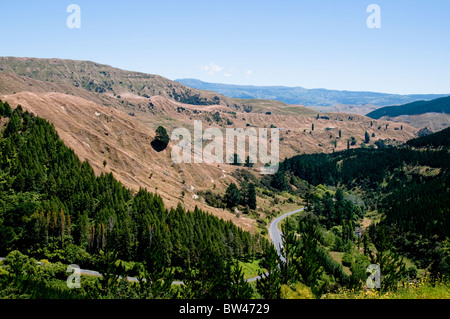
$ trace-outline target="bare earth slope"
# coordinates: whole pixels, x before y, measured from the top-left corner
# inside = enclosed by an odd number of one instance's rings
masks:
[[[226,128],[275,127],[280,130],[280,160],[297,154],[343,150],[347,148],[347,140],[354,136],[357,148],[363,142],[366,130],[371,137],[369,146],[379,139],[389,140],[393,142],[404,142],[417,136],[417,129],[407,124],[375,120],[360,115],[340,113],[321,113],[319,119],[316,112],[307,108],[269,100],[251,100],[229,99],[215,93],[190,89],[161,77],[120,70],[90,62],[63,60],[0,58],[0,99],[9,102],[13,107],[20,103],[27,110],[52,122],[65,143],[75,151],[80,158],[89,160],[96,173],[111,172],[128,187],[134,190],[144,187],[152,191],[157,191],[165,200],[168,206],[175,206],[180,202],[190,209],[197,205],[220,217],[231,220],[245,229],[254,230],[255,221],[242,216],[238,218],[232,213],[208,207],[198,195],[199,190],[213,189],[222,194],[228,185],[236,180],[229,173],[238,167],[225,164],[173,164],[169,155],[175,142],[170,143],[168,149],[160,153],[154,151],[150,144],[155,136],[155,130],[160,124],[167,128],[169,135],[175,127],[184,127],[192,130],[194,120],[202,120],[204,129],[218,126],[223,132]]]
[[[188,208],[192,209],[197,205],[224,219],[231,219],[238,225],[245,229],[252,230],[254,221],[244,217],[238,218],[231,214],[222,210],[206,207],[204,203],[196,198],[198,188],[208,189],[214,187],[221,189],[234,180],[215,165],[186,164],[174,165],[170,158],[171,148],[159,153],[153,150],[150,143],[156,133],[148,127],[127,114],[111,108],[104,107],[81,98],[60,93],[38,93],[24,92],[0,97],[1,100],[5,100],[14,105],[20,104],[23,108],[48,120],[54,124],[62,140],[77,153],[80,159],[89,161],[97,174],[104,172],[111,172],[126,186],[135,191],[142,187],[154,192],[158,192],[162,196],[169,207],[175,207],[180,201]],[[106,167],[102,166],[105,159]]]

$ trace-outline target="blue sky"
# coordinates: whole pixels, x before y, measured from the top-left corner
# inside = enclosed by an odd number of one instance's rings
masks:
[[[89,1],[73,0],[12,1],[0,0],[0,56],[13,56],[89,60],[125,69],[162,75],[171,79],[190,77],[210,82],[259,85],[302,86],[306,88],[323,88],[345,90],[364,90],[402,94],[417,93],[450,93],[450,0],[419,0],[311,0],[307,1],[293,0],[227,0],[115,1],[93,0]],[[68,4],[79,4],[81,11],[81,29],[69,29],[66,24]],[[381,7],[381,29],[369,29],[365,23],[370,14],[366,12],[367,6],[373,3]]]

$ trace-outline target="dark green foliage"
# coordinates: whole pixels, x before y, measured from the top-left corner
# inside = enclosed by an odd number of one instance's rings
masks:
[[[0,117],[11,117],[12,113],[12,110],[8,102],[3,103],[0,99]]]
[[[323,293],[323,285],[320,281],[324,269],[321,265],[321,261],[320,254],[318,250],[318,239],[320,236],[318,230],[318,222],[312,215],[307,215],[299,220],[299,234],[301,238],[301,244],[299,248],[297,270],[303,283],[310,287],[313,293],[318,297]]]
[[[88,257],[104,251],[114,251],[121,260],[145,261],[147,247],[151,245],[160,248],[165,266],[187,267],[188,263],[201,259],[201,254],[197,248],[206,243],[213,252],[223,257],[250,259],[262,253],[268,240],[241,230],[230,221],[226,222],[198,209],[188,213],[180,206],[176,209],[166,209],[160,196],[142,190],[133,195],[109,173],[96,177],[89,163],[79,161],[74,152],[65,146],[58,136],[53,126],[43,119],[18,110],[14,111],[15,124],[9,124],[8,134],[0,139],[0,256],[14,249],[27,250],[34,256],[71,263],[76,262],[83,267],[95,267],[96,259]]]
[[[383,291],[391,290],[395,290],[400,282],[405,279],[406,273],[405,265],[402,258],[395,252],[391,237],[388,228],[384,226],[379,226],[377,230],[375,238],[373,239],[376,249],[375,253],[372,252],[369,254],[370,262],[379,266],[381,271],[381,287]]]
[[[233,159],[231,165],[237,166],[241,166],[242,163],[240,158],[239,158],[238,154],[234,153],[236,154],[233,154]]]
[[[368,132],[366,130],[365,135],[365,142],[367,145],[370,141],[370,136]]]
[[[122,264],[116,265],[117,253],[110,251],[100,251],[100,252],[97,264],[98,270],[102,275],[99,279],[97,288],[100,294],[106,296],[113,296],[117,294],[117,290],[119,285],[119,277],[126,278],[125,270]]]
[[[244,299],[249,299],[252,295],[252,289],[249,285],[243,278],[242,268],[238,267],[236,263],[234,263],[229,260],[225,260],[210,250],[210,249],[202,248],[202,258],[186,271],[182,275],[184,285],[181,288],[181,298],[186,299],[233,299],[237,298]]]
[[[351,201],[345,198],[342,189],[338,188],[334,199],[328,192],[321,199],[315,195],[310,202],[310,204],[315,215],[319,217],[322,224],[329,228],[335,225],[340,225],[345,224],[350,221],[355,221],[359,217],[363,217],[363,212],[360,207],[356,205]],[[345,238],[351,239],[351,236],[347,233]],[[364,203],[360,204],[364,206]]]
[[[152,147],[158,152],[160,152],[166,149],[170,141],[170,138],[166,130],[163,126],[159,126],[156,130],[156,134],[155,138],[151,143]]]
[[[350,266],[351,275],[350,278],[349,287],[356,290],[360,289],[362,286],[366,284],[367,276],[367,272],[366,274],[367,267],[370,263],[366,255],[361,254],[357,254]]]
[[[235,183],[231,183],[233,184],[230,184],[226,191],[225,197],[225,201],[227,205],[228,208],[233,208],[238,205],[241,201],[241,193]]]
[[[261,266],[267,270],[265,273],[260,272],[259,275],[261,277],[257,282],[257,290],[261,296],[265,299],[279,299],[281,292],[281,281],[280,260],[276,250],[274,246],[270,245],[266,250],[263,260],[261,262]]]
[[[256,199],[256,187],[254,183],[249,183],[246,197],[246,203],[249,207],[251,209],[256,209],[257,204]]]
[[[320,297],[327,287],[323,277],[324,273],[335,278],[335,285],[348,286],[350,281],[349,277],[344,271],[342,265],[334,261],[326,249],[318,243],[323,243],[323,239],[321,226],[317,218],[313,215],[309,213],[296,219],[297,224],[288,222],[283,226],[283,249],[282,254],[284,258],[280,265],[282,280],[282,284],[294,284],[298,282],[302,282],[311,288],[316,297]]]
[[[374,119],[378,119],[384,116],[394,117],[402,115],[414,115],[428,113],[432,112],[437,113],[445,113],[450,114],[450,97],[441,97],[443,98],[436,99],[429,101],[418,101],[402,105],[391,106],[387,106],[376,110],[366,115]]]
[[[208,190],[204,192],[199,192],[199,195],[203,197],[204,198],[206,203],[210,206],[218,208],[225,208],[227,207],[221,195],[215,194],[210,190]]]
[[[9,274],[0,276],[0,299],[10,299],[14,298],[25,299],[80,299],[87,298],[84,292],[69,290],[66,286],[65,277],[67,279],[66,266],[59,264],[55,264],[38,266],[37,261],[17,251],[12,251],[7,255],[4,268]]]
[[[244,167],[249,167],[249,168],[253,167],[253,164],[250,160],[250,156],[247,156],[247,158],[245,162]]]
[[[156,247],[149,247],[142,264],[136,264],[134,271],[138,273],[139,289],[139,298],[158,299],[168,299],[172,298],[176,295],[173,290],[172,283],[174,280],[174,275],[173,271],[167,267],[164,258],[164,251]]]
[[[450,128],[441,131],[433,134],[421,137],[415,139],[409,140],[406,144],[413,147],[436,147],[434,148],[443,147],[450,147]]]
[[[287,179],[284,171],[280,170],[279,170],[273,175],[270,186],[278,190],[283,191],[291,189]]]
[[[174,87],[172,91],[172,93],[168,96],[171,96],[174,100],[185,104],[198,105],[216,105],[220,103],[220,98],[217,96],[213,96],[215,97],[211,100],[210,100],[206,98],[200,97],[200,94],[192,94],[191,90],[189,89],[182,91],[177,92]]]
[[[216,113],[213,113],[212,117],[214,121],[219,122],[221,121],[221,117],[219,112],[214,112]]]
[[[380,149],[385,148],[386,148],[386,144],[385,144],[384,140],[377,140],[377,142],[376,140],[374,144]]]
[[[435,262],[431,251],[438,249],[438,243],[450,236],[450,220],[449,207],[450,189],[442,186],[450,184],[450,155],[447,150],[417,151],[406,148],[385,148],[377,150],[361,149],[353,150],[331,154],[318,154],[298,156],[286,160],[279,166],[314,185],[322,184],[335,185],[339,184],[348,188],[359,187],[365,191],[364,199],[368,209],[377,209],[386,215],[385,224],[395,230],[394,235],[399,251],[426,267],[432,263],[444,265],[441,261],[446,259],[446,253]],[[344,201],[341,211],[336,211],[335,203],[326,195],[321,201],[310,202],[323,223],[327,225],[338,224],[340,220],[354,220],[354,217],[362,217],[365,207],[355,207]],[[436,175],[427,175],[408,171],[406,167],[430,167],[439,169]],[[381,183],[386,183],[382,188]],[[343,212],[348,215],[345,218]]]
[[[301,243],[297,236],[294,226],[289,221],[282,225],[283,231],[282,235],[283,243],[283,248],[281,252],[283,259],[280,260],[280,267],[282,279],[282,284],[292,284],[300,281],[301,279],[299,272],[300,265],[299,264],[299,252]]]
[[[237,262],[231,264],[232,268],[229,281],[230,281],[231,285],[229,289],[229,299],[250,299],[253,295],[253,289],[250,285],[244,278],[244,274],[242,269]]]

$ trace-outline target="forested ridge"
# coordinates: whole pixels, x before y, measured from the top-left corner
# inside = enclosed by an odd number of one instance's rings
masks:
[[[0,269],[0,298],[183,298],[188,299],[311,298],[332,297],[346,290],[363,291],[368,275],[366,269],[371,263],[381,267],[381,293],[395,291],[404,283],[414,283],[418,277],[418,269],[434,278],[450,274],[450,187],[450,154],[446,142],[449,130],[419,139],[399,147],[351,150],[329,154],[302,155],[283,160],[276,174],[257,178],[249,172],[241,173],[240,188],[232,183],[222,197],[209,191],[203,195],[207,201],[229,209],[245,207],[243,214],[257,213],[258,196],[276,197],[284,194],[305,201],[305,212],[289,218],[283,224],[283,259],[266,238],[243,231],[231,222],[224,221],[198,209],[187,211],[180,205],[176,208],[166,209],[160,196],[142,189],[135,193],[126,188],[110,173],[96,176],[88,162],[81,162],[72,150],[63,144],[52,124],[23,110],[20,106],[14,109],[0,101],[0,256],[8,256]],[[80,290],[71,290],[66,287],[67,264],[77,264],[84,268],[96,269],[102,274],[101,278],[84,278]],[[260,277],[253,285],[246,282],[240,262],[257,263]],[[369,213],[380,217],[362,231],[362,221]],[[118,279],[129,275],[136,276],[138,284]],[[173,280],[183,280],[183,285],[172,285]],[[408,258],[408,267],[403,258]]]
[[[111,173],[96,177],[88,162],[81,162],[72,150],[65,146],[52,125],[45,120],[23,111],[20,106],[12,110],[8,103],[0,103],[0,114],[4,128],[0,137],[0,256],[16,249],[27,252],[37,258],[52,258],[68,263],[76,263],[82,266],[93,266],[93,256],[102,251],[113,250],[119,259],[126,261],[142,261],[150,249],[163,252],[162,261],[167,266],[184,268],[199,261],[205,247],[221,258],[251,259],[261,254],[268,243],[266,239],[242,230],[229,221],[224,221],[198,209],[188,213],[180,204],[176,209],[166,209],[160,196],[141,189],[135,195],[115,179]]]
[[[450,133],[449,129],[435,134],[413,140],[402,147],[374,149],[359,149],[329,154],[318,154],[297,156],[283,161],[282,172],[286,175],[292,174],[316,186],[321,184],[356,192],[363,198],[366,210],[377,210],[384,216],[379,225],[387,228],[391,241],[392,249],[412,259],[422,268],[427,268],[433,271],[448,274],[450,270],[450,257],[448,251],[450,232],[450,154],[447,143]],[[311,203],[321,210],[336,213],[336,210],[327,208],[333,205],[331,198],[316,200],[311,196]],[[333,220],[328,215],[326,221]]]

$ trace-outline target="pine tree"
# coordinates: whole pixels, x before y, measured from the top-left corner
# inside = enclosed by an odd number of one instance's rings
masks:
[[[5,108],[2,101],[0,99],[0,117],[6,116],[5,115]]]
[[[256,209],[257,205],[256,194],[256,185],[253,183],[249,183],[248,187],[247,198],[247,204],[250,209]]]
[[[259,272],[260,279],[256,283],[257,290],[263,299],[279,299],[281,292],[281,281],[280,260],[278,254],[274,246],[270,245],[266,250],[263,260],[261,262],[261,266],[268,271],[265,273]]]
[[[298,255],[299,256],[297,266],[297,270],[303,282],[308,286],[309,286],[316,297],[320,297],[323,291],[324,287],[320,282],[324,270],[320,263],[320,256],[318,250],[318,245],[317,240],[320,236],[317,227],[317,221],[313,215],[306,215],[299,220],[299,232],[301,240],[301,244],[299,248]]]
[[[298,261],[299,263],[298,255],[300,244],[299,240],[298,240],[293,228],[289,222],[286,222],[283,226],[282,241],[283,239],[283,248],[281,252],[283,257],[281,260],[280,265],[282,280],[282,284],[290,284],[298,282],[299,278],[298,268],[299,268]]]
[[[241,161],[238,155],[239,154],[234,153],[233,156],[233,162],[230,164],[236,166],[241,166]]]
[[[139,295],[141,298],[160,299],[169,299],[174,297],[174,293],[172,283],[174,279],[174,274],[172,269],[166,267],[162,250],[157,248],[148,248],[143,264],[135,264],[135,271],[139,274],[138,278],[139,284]]]
[[[122,264],[118,265],[116,263],[117,259],[117,252],[109,251],[104,251],[100,250],[99,259],[97,263],[98,270],[102,275],[99,280],[97,288],[100,293],[105,296],[109,296],[114,295],[118,286],[119,282],[119,277],[124,274],[124,268]]]
[[[253,167],[253,163],[251,162],[250,161],[250,156],[247,156],[247,158],[244,166],[249,168]]]
[[[4,136],[5,138],[10,136],[16,133],[20,133],[19,132],[22,128],[22,120],[20,115],[18,111],[15,110],[12,114],[10,119],[8,123],[4,132]]]
[[[370,136],[368,132],[366,130],[365,135],[365,142],[367,145],[370,141]]]
[[[369,252],[369,256],[370,262],[379,266],[381,273],[381,289],[384,291],[396,289],[399,282],[405,278],[406,273],[405,264],[402,257],[401,257],[393,250],[395,249],[391,241],[389,231],[387,227],[383,225],[381,225],[375,228],[376,234],[375,232],[374,244],[376,249],[376,253]]]
[[[253,289],[250,285],[244,278],[244,274],[242,268],[236,260],[235,262],[231,264],[231,271],[229,281],[230,279],[230,286],[228,294],[229,299],[251,299],[253,295]]]
[[[12,113],[12,110],[8,102],[3,103],[0,99],[0,117],[11,117]]]
[[[241,194],[236,184],[232,183],[233,184],[230,184],[226,191],[225,198],[224,198],[226,203],[229,208],[233,208],[239,204],[241,200]]]
[[[271,186],[278,190],[283,191],[287,190],[291,187],[290,186],[286,178],[285,172],[281,170],[279,170],[272,176]]]

